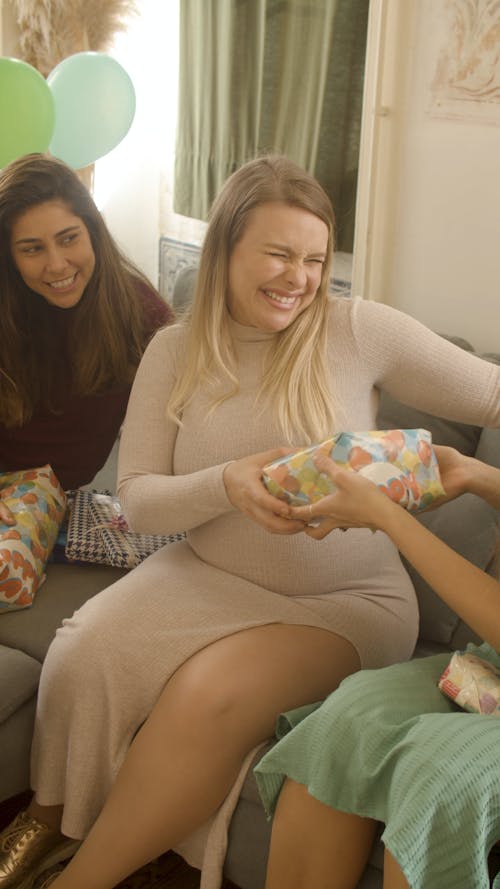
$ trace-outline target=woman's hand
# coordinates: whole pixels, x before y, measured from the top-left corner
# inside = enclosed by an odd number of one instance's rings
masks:
[[[475,477],[478,460],[464,455],[452,447],[434,445],[433,449],[438,463],[440,478],[446,494],[436,499],[425,508],[422,513],[430,512],[468,491]]]
[[[306,534],[320,540],[336,528],[359,527],[366,527],[383,530],[389,516],[399,506],[394,503],[372,482],[355,472],[339,468],[327,454],[319,451],[314,459],[316,467],[331,478],[337,489],[335,493],[325,497],[311,506],[292,508],[293,518],[301,518],[308,523]],[[472,464],[477,462],[450,447],[434,446],[442,483],[446,494],[428,508],[432,509],[460,495],[469,489],[471,475],[474,471]],[[319,519],[316,527],[309,524],[316,519]]]
[[[472,458],[468,457],[451,447],[435,445],[433,448],[437,459],[441,480],[446,493],[446,500],[451,500],[467,491],[471,472],[471,464],[474,462]],[[436,505],[440,505],[444,500],[444,498],[440,498]]]
[[[442,483],[447,495],[436,501],[436,507],[464,493],[471,493],[483,499],[496,509],[500,509],[500,469],[485,463],[474,457],[464,455],[450,447],[436,446],[434,448],[439,466]]]
[[[291,520],[292,510],[289,505],[270,494],[266,489],[262,480],[262,468],[280,457],[293,453],[293,449],[279,448],[234,461],[225,467],[223,477],[227,495],[232,505],[271,533],[291,535],[304,530],[306,521],[298,519]]]
[[[373,482],[363,477],[356,472],[339,468],[328,455],[318,452],[314,458],[314,463],[321,472],[329,476],[338,490],[311,505],[291,508],[291,514],[293,518],[302,520],[308,524],[304,533],[320,541],[335,528],[367,527],[373,530],[382,529],[390,512],[394,509],[400,508],[385,495],[380,490]],[[311,526],[311,522],[319,520],[317,526]]]

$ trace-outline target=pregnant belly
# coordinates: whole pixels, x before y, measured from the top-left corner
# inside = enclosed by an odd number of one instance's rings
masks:
[[[366,529],[351,529],[346,532],[334,531],[322,541],[313,540],[303,533],[290,536],[270,534],[255,523],[237,513],[232,513],[189,532],[188,541],[199,558],[213,566],[283,595],[322,595],[330,592],[369,589],[375,592],[379,588],[384,596],[391,587],[397,588],[408,582],[408,577],[399,557],[397,550],[384,533],[373,533]]]

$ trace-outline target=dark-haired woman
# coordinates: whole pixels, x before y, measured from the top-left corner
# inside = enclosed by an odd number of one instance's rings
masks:
[[[50,463],[65,490],[89,483],[106,461],[123,420],[133,378],[148,341],[156,330],[173,320],[173,312],[139,270],[122,255],[87,189],[74,171],[57,159],[33,153],[11,163],[0,172],[0,471],[17,470]],[[9,512],[0,502],[0,518],[9,521]]]

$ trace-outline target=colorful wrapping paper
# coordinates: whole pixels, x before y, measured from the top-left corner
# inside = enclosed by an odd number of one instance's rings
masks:
[[[432,446],[431,434],[425,429],[398,430],[358,432],[343,432],[318,444],[279,459],[263,468],[263,481],[271,494],[295,506],[313,503],[334,492],[335,487],[331,479],[316,468],[313,459],[316,452],[321,448],[339,465],[346,469],[356,471],[376,483],[387,496],[410,511],[417,511],[425,508],[437,498],[445,494],[440,478],[438,465]]]
[[[37,590],[45,578],[45,565],[56,540],[66,507],[66,496],[49,464],[39,468],[0,474],[0,487],[2,500],[15,516],[16,523],[10,526],[0,522],[0,612],[18,610],[31,606]]]
[[[500,717],[500,671],[492,664],[475,655],[464,652],[455,652],[437,684],[441,691],[463,709],[470,712]]]

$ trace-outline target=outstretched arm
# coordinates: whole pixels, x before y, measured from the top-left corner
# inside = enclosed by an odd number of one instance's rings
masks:
[[[309,507],[292,508],[293,517],[305,520],[325,515],[331,527],[368,527],[386,532],[401,552],[435,591],[475,632],[496,649],[500,651],[500,588],[499,583],[459,555],[418,522],[414,516],[392,501],[371,482],[354,472],[341,469],[326,455],[318,454],[315,461],[319,469],[329,475],[336,486],[336,492]],[[500,506],[500,470],[464,456],[450,448],[436,448],[445,489],[452,497],[464,492],[471,492],[483,497],[494,507]],[[321,527],[308,529],[308,533],[319,538],[325,535]]]

